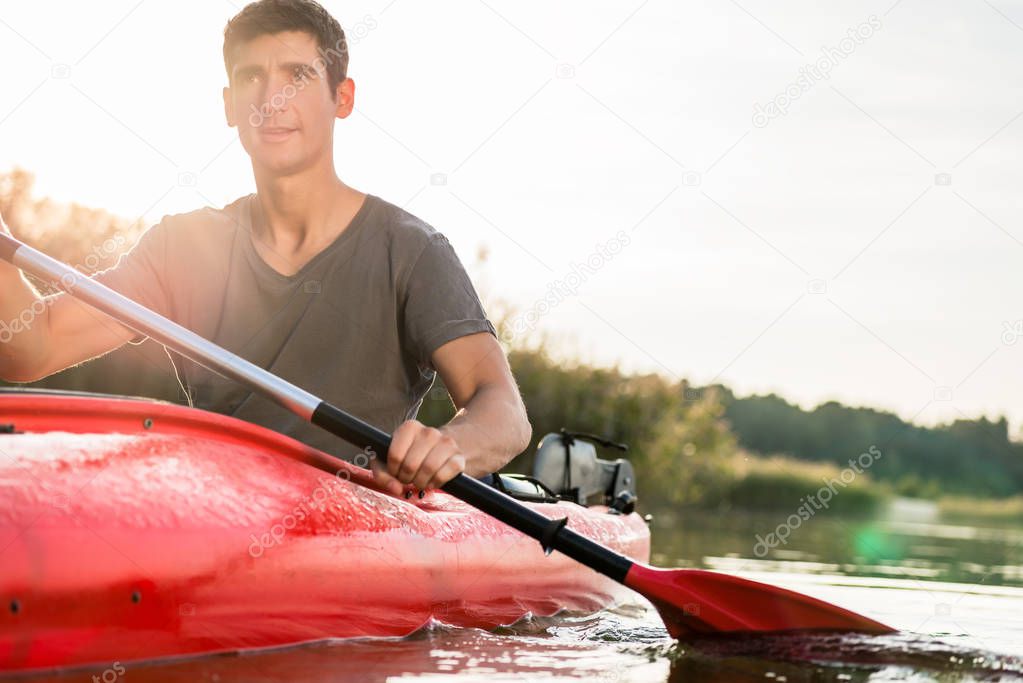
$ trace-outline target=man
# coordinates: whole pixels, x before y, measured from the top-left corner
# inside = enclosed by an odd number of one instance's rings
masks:
[[[333,124],[353,111],[355,84],[347,75],[348,51],[339,23],[313,0],[260,0],[245,7],[225,28],[224,55],[229,84],[223,92],[226,117],[251,159],[257,191],[220,209],[207,208],[162,218],[113,268],[95,276],[98,280],[255,363],[395,435],[385,462],[373,467],[378,481],[397,495],[407,483],[422,489],[440,486],[463,471],[474,477],[494,472],[527,447],[531,432],[521,398],[495,333],[458,258],[444,236],[402,209],[346,185],[336,175],[333,157]],[[52,297],[41,320],[0,348],[0,377],[17,383],[35,380],[143,338],[90,307],[62,294]],[[350,460],[358,451],[263,398],[180,358],[190,398],[199,408],[226,413],[282,432]],[[38,294],[16,269],[0,261],[0,316],[8,321],[37,301]],[[438,371],[459,412],[441,429],[428,428],[413,418]]]

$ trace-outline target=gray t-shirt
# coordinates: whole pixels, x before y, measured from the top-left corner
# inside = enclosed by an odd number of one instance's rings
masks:
[[[292,277],[274,271],[257,252],[251,240],[251,209],[257,198],[251,193],[221,209],[205,208],[190,213],[167,216],[143,234],[133,249],[112,268],[96,275],[96,279],[202,336],[389,433],[416,414],[436,375],[430,356],[440,346],[458,337],[481,332],[496,334],[463,267],[446,237],[419,219],[375,195],[368,195],[347,229]],[[230,415],[276,430],[339,457],[351,459],[359,449],[298,418],[272,402],[181,357],[173,357],[195,407]]]

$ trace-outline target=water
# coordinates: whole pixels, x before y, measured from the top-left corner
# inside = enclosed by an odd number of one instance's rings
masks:
[[[978,681],[1023,680],[1023,530],[1015,526],[944,521],[927,505],[901,500],[881,518],[854,522],[820,515],[792,529],[786,541],[768,549],[755,543],[786,523],[783,515],[702,514],[656,515],[653,524],[655,563],[664,566],[689,566],[722,570],[803,592],[849,608],[901,629],[892,636],[791,635],[766,637],[710,638],[679,644],[668,638],[653,610],[640,602],[597,614],[528,619],[496,632],[450,628],[437,623],[405,639],[332,642],[244,655],[225,655],[169,664],[128,667],[118,681],[386,681],[464,681],[581,680],[614,683],[634,681]],[[97,671],[39,680],[107,680]]]

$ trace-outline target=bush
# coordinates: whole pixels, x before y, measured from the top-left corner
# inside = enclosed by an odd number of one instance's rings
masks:
[[[1023,495],[1000,499],[981,499],[961,497],[944,497],[939,500],[938,505],[939,512],[942,518],[952,520],[960,519],[973,521],[982,520],[993,522],[1004,522],[1019,523],[1023,522]]]
[[[833,465],[820,463],[812,464],[780,456],[765,458],[746,455],[732,459],[731,482],[721,494],[719,505],[728,507],[772,511],[791,511],[806,503],[815,510],[818,505],[825,506],[828,511],[845,515],[866,515],[875,513],[889,496],[887,489],[872,482],[866,473],[860,473],[847,485],[843,484],[841,469]]]

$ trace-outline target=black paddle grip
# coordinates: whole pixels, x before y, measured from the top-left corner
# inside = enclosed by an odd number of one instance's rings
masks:
[[[441,487],[442,489],[521,532],[541,542],[545,551],[556,550],[619,582],[623,582],[633,562],[627,558],[565,527],[565,519],[550,519],[486,484],[464,474],[460,474]]]
[[[385,462],[391,443],[391,436],[371,425],[350,415],[323,400],[313,412],[310,418],[310,422],[320,427],[354,445],[364,449],[370,450],[380,458],[381,462]]]

